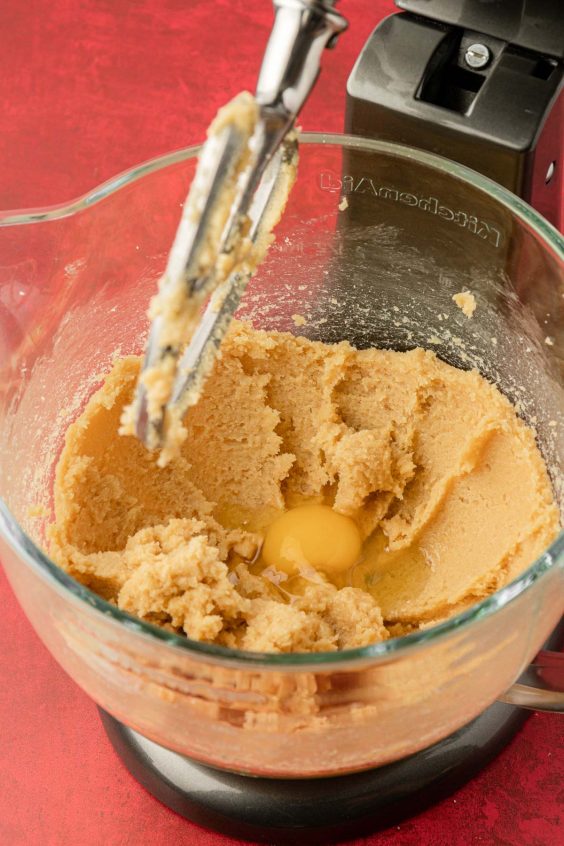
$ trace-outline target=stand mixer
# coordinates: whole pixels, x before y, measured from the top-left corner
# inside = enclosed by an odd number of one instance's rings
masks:
[[[561,223],[563,119],[564,25],[557,0],[539,6],[530,2],[506,4],[502,11],[471,0],[397,0],[403,13],[390,15],[371,33],[348,79],[345,130],[351,134],[407,144],[449,157],[482,173],[536,207],[557,228]],[[498,702],[451,736],[416,755],[367,772],[321,780],[258,780],[212,770],[162,748],[102,712],[102,721],[115,748],[135,777],[166,804],[191,819],[230,834],[269,840],[307,838],[307,843],[321,842],[397,821],[443,795],[468,778],[502,749],[527,718],[525,709]],[[431,215],[438,214],[477,234],[476,249],[483,238],[500,247],[501,235],[491,222],[438,204],[432,197],[422,200],[408,193],[409,201]],[[346,152],[341,176],[321,175],[326,190],[337,190],[343,197],[366,189],[362,159],[353,150]],[[348,216],[345,227],[362,225],[365,213],[360,207]],[[558,648],[562,642],[562,632],[555,631],[546,647]],[[382,221],[393,222],[395,213],[383,202]],[[542,676],[542,667],[528,672],[528,680]],[[370,222],[379,217],[370,206]],[[426,243],[427,231],[423,224],[421,240]],[[505,259],[503,248],[498,259],[502,265]]]
[[[562,19],[556,1],[542,3],[543,15],[532,19],[534,3],[521,3],[514,19],[480,3],[406,0],[397,4],[405,11],[385,19],[367,41],[348,82],[346,130],[365,138],[304,137],[300,195],[282,222],[281,249],[273,252],[242,307],[268,315],[265,328],[287,328],[289,314],[282,287],[292,283],[292,312],[303,288],[296,283],[310,281],[311,311],[323,314],[309,335],[329,342],[343,338],[343,312],[347,312],[346,338],[359,347],[374,344],[402,349],[425,344],[441,286],[449,295],[469,284],[483,296],[483,318],[457,328],[468,350],[490,351],[482,369],[523,405],[523,416],[539,415],[538,430],[550,464],[559,458],[549,425],[561,415],[561,395],[551,390],[564,361],[560,285],[564,294],[561,240],[520,198],[529,201],[555,225],[559,220],[562,160]],[[510,686],[555,626],[561,606],[557,576],[564,554],[558,543],[519,580],[433,634],[431,630],[404,638],[409,659],[430,653],[422,670],[430,674],[427,697],[412,707],[418,739],[414,753],[386,754],[388,727],[382,714],[342,768],[345,747],[332,746],[338,734],[319,735],[320,779],[286,762],[286,774],[274,771],[268,747],[253,770],[261,745],[289,749],[288,758],[302,761],[307,714],[292,736],[258,734],[254,749],[231,750],[242,732],[241,708],[254,708],[262,690],[254,686],[264,669],[259,656],[235,654],[227,658],[211,646],[189,652],[170,637],[117,612],[49,564],[17,524],[26,526],[25,509],[17,491],[6,490],[0,517],[8,574],[24,609],[55,656],[98,703],[108,736],[131,773],[165,804],[194,821],[232,835],[270,842],[323,843],[396,822],[456,788],[501,750],[527,718],[522,706],[555,710],[564,708],[559,655],[542,651],[517,684]],[[93,311],[100,324],[89,347],[88,278],[82,280],[84,324],[77,313],[75,333],[83,326],[84,373],[70,374],[76,383],[108,363],[94,358],[103,347],[109,355],[119,342],[135,350],[150,284],[138,283],[130,259],[139,241],[149,266],[162,268],[163,246],[170,232],[157,213],[140,233],[136,212],[154,205],[130,200],[139,189],[171,209],[181,192],[169,187],[179,173],[183,193],[194,153],[173,157],[130,179],[123,196],[112,188],[100,237],[82,221],[93,256],[112,228],[127,227],[125,209],[134,223],[114,236],[126,255],[115,276],[128,267],[132,284],[101,291],[98,277],[92,277]],[[315,681],[320,692],[344,710],[371,696],[387,700],[386,674],[394,674],[392,641],[360,654],[309,661],[303,672],[290,656],[276,656],[267,669],[275,677],[268,694],[283,710],[297,669],[296,690]],[[441,660],[441,638],[456,640],[453,678],[439,683],[431,675]],[[54,427],[46,408],[36,428],[23,426],[31,466],[37,439]],[[480,356],[466,363],[453,339],[445,336],[436,351],[451,363],[472,367]],[[442,686],[456,699],[458,716],[439,710],[433,688]],[[440,154],[477,170],[518,196],[513,197],[475,172],[389,141]],[[333,4],[280,0],[276,7],[302,11],[333,8]],[[209,743],[197,720],[215,707],[217,731]],[[265,289],[279,278],[280,304],[268,312]],[[498,656],[493,676],[472,665],[489,652]],[[106,337],[119,322],[108,316],[123,307],[125,337]],[[410,321],[399,327],[385,318],[398,302]],[[527,369],[520,330],[530,341],[534,365]],[[497,342],[490,347],[479,339],[480,326]],[[545,649],[559,649],[561,638],[555,630]],[[4,479],[18,475],[7,455]],[[64,379],[60,370],[58,380],[50,374],[56,397]],[[380,750],[370,751],[381,724]],[[57,337],[63,350],[69,320]],[[348,206],[342,217],[334,213],[345,198]],[[524,604],[535,590],[533,608]],[[403,735],[396,725],[398,749]]]

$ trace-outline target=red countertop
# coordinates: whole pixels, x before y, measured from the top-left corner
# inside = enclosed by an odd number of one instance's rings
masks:
[[[0,209],[47,205],[69,200],[133,164],[202,139],[205,128],[218,107],[242,88],[253,88],[259,60],[269,29],[272,9],[266,0],[3,0],[1,16],[0,82]],[[183,844],[218,846],[241,843],[191,825],[153,799],[124,771],[104,735],[93,704],[60,669],[37,638],[16,603],[2,573],[0,578],[0,846],[123,846]],[[535,714],[500,757],[455,795],[400,826],[355,842],[355,846],[462,846],[500,844],[515,846],[557,846],[564,843],[562,742],[564,723],[558,716]],[[363,43],[379,19],[394,9],[391,0],[343,0],[341,6],[352,25],[334,53],[325,56],[325,71],[300,121],[305,128],[339,131],[343,124],[345,80]]]

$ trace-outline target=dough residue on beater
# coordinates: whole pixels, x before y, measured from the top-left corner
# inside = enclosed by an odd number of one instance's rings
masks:
[[[240,219],[237,237],[232,239],[227,250],[218,253],[218,247],[231,215],[241,178],[252,165],[254,153],[254,134],[261,114],[255,96],[243,91],[220,110],[207,131],[208,139],[187,199],[178,231],[158,292],[152,299],[148,314],[152,322],[159,320],[160,330],[159,341],[161,348],[171,350],[175,354],[164,354],[154,365],[144,368],[138,378],[145,394],[146,408],[149,420],[159,419],[164,412],[162,427],[163,435],[159,463],[163,467],[177,455],[186,436],[181,416],[189,405],[196,404],[215,355],[214,344],[210,344],[199,368],[201,377],[184,399],[184,405],[168,408],[177,372],[178,355],[185,349],[199,322],[206,297],[196,290],[189,296],[187,283],[179,267],[183,254],[182,243],[188,233],[198,222],[208,188],[205,162],[206,148],[218,141],[227,130],[237,130],[242,140],[241,154],[234,158],[223,182],[220,198],[203,229],[205,236],[193,274],[196,279],[213,278],[213,285],[206,289],[217,312],[227,291],[227,280],[234,274],[250,278],[263,260],[274,239],[273,230],[281,218],[297,174],[297,135],[295,131],[288,133],[284,141],[285,151],[270,199],[263,214],[257,236],[250,238],[252,222],[248,215]],[[124,435],[134,435],[138,408],[133,400],[123,409],[120,432]]]

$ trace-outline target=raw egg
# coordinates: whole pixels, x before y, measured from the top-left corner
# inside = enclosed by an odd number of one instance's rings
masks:
[[[324,505],[304,505],[289,510],[274,521],[267,530],[262,550],[262,559],[268,566],[272,566],[290,575],[294,575],[304,568],[314,568],[331,576],[342,572],[352,567],[360,557],[362,542],[358,528],[352,519],[335,511],[331,507]]]

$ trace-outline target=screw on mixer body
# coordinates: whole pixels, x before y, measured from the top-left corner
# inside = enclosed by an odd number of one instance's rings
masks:
[[[482,69],[489,63],[491,56],[490,51],[486,45],[479,43],[475,43],[469,46],[465,54],[465,61],[468,66],[474,69]]]

